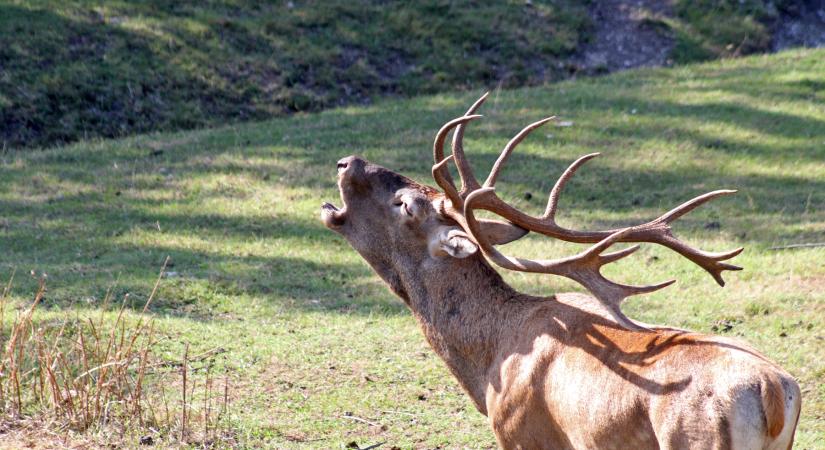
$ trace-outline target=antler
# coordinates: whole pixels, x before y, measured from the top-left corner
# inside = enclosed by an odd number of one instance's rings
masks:
[[[519,132],[504,148],[483,185],[479,184],[464,154],[462,141],[465,125],[470,121],[481,116],[473,114],[486,98],[485,93],[464,115],[447,123],[437,134],[434,145],[435,164],[432,170],[435,180],[444,192],[450,203],[442,206],[442,212],[453,219],[473,237],[487,258],[504,268],[519,271],[556,274],[570,278],[582,284],[611,309],[618,318],[625,318],[617,308],[626,296],[651,292],[670,285],[673,281],[647,286],[628,286],[612,282],[603,277],[599,271],[602,266],[636,252],[637,246],[604,255],[600,254],[615,242],[651,242],[670,248],[703,268],[723,287],[724,283],[721,273],[726,270],[741,270],[741,267],[723,262],[739,254],[743,248],[717,253],[706,252],[689,246],[674,236],[670,224],[697,207],[715,198],[735,193],[735,190],[718,190],[693,198],[653,220],[633,227],[601,231],[581,231],[564,228],[555,222],[559,195],[567,182],[584,163],[600,154],[594,153],[580,157],[567,168],[551,190],[545,212],[537,218],[519,211],[503,201],[496,195],[494,185],[507,159],[518,144],[533,130],[553,119],[552,117],[532,123]],[[490,211],[525,229],[570,242],[597,244],[579,255],[557,260],[531,260],[509,257],[500,253],[493,245],[486,241],[473,212],[478,209]],[[463,185],[460,192],[455,186],[446,166],[452,159],[455,163]],[[443,146],[446,136],[454,128],[452,155],[444,157]]]

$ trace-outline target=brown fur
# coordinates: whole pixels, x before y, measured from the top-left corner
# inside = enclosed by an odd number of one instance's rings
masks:
[[[632,330],[616,322],[604,305],[588,295],[564,294],[543,298],[518,293],[504,282],[454,224],[438,212],[437,198],[419,184],[352,156],[339,162],[339,183],[344,209],[326,205],[322,208],[323,223],[346,238],[409,307],[434,351],[440,356],[481,413],[488,416],[500,447],[532,449],[649,448],[736,448],[742,439],[756,439],[765,448],[790,445],[799,412],[799,389],[792,377],[750,347],[733,340],[664,327]]]
[[[768,434],[773,438],[777,437],[784,427],[784,403],[783,398],[784,394],[780,382],[775,374],[771,372],[767,372],[762,387],[761,394],[763,407],[767,424]]]

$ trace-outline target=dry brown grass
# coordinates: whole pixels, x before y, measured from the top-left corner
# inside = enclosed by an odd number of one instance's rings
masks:
[[[103,314],[57,321],[39,320],[37,310],[47,291],[45,274],[38,277],[39,287],[30,305],[18,311],[0,337],[0,412],[0,448],[92,448],[115,445],[128,447],[161,443],[168,448],[189,445],[207,448],[219,443],[221,447],[231,446],[235,440],[223,425],[229,411],[228,378],[215,380],[208,364],[204,375],[195,376],[187,346],[181,362],[158,361],[152,354],[156,342],[154,321],[148,309],[156,294],[166,266],[165,262],[156,283],[140,314],[135,317],[127,313],[128,294],[124,295],[113,322]],[[0,324],[6,325],[7,300],[13,281],[13,275],[0,296]],[[104,312],[113,300],[111,288],[104,299]],[[195,355],[194,360],[202,361],[212,355]]]

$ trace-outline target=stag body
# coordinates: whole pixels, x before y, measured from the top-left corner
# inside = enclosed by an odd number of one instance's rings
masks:
[[[505,448],[589,449],[594,448],[707,448],[790,449],[800,406],[800,391],[793,378],[754,350],[739,342],[667,328],[646,326],[627,319],[617,307],[625,296],[657,289],[670,283],[644,287],[622,286],[602,278],[598,267],[630,254],[633,249],[607,254],[601,253],[615,241],[651,241],[666,245],[694,260],[721,282],[720,271],[737,269],[722,262],[740,251],[712,254],[691,249],[673,237],[667,224],[712,196],[688,202],[659,219],[631,229],[569,235],[552,223],[558,192],[580,162],[565,173],[551,195],[550,216],[538,231],[528,216],[519,217],[505,211],[489,188],[512,146],[508,146],[484,187],[470,179],[460,142],[463,129],[456,130],[452,151],[465,187],[459,192],[442,170],[447,160],[438,151],[449,129],[472,119],[468,115],[446,125],[436,137],[434,175],[444,194],[354,156],[338,162],[339,183],[344,209],[324,204],[321,216],[327,226],[343,235],[413,312],[427,339],[482,413],[488,416],[499,444]],[[491,246],[520,238],[527,229],[579,242],[599,242],[581,255],[556,261],[531,261],[503,256]],[[566,294],[541,298],[515,292],[486,261],[567,276],[584,284],[594,295]],[[472,213],[473,203],[498,212],[514,223],[477,220]]]

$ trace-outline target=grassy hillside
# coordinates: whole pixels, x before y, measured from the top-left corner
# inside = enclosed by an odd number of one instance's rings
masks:
[[[0,0],[0,148],[53,146],[92,137],[116,137],[161,130],[183,130],[270,117],[349,104],[362,104],[381,96],[407,96],[472,89],[480,85],[514,87],[559,80],[577,71],[568,59],[590,35],[593,26],[582,1],[554,0],[477,2],[438,0],[411,2],[369,0],[353,2],[299,1],[256,2],[247,0],[179,1]],[[672,17],[650,17],[648,22],[675,39],[671,60],[680,63],[766,51],[770,43],[770,25],[780,10],[792,7],[797,2],[735,1],[675,1]]]
[[[488,426],[425,343],[412,317],[345,242],[322,227],[317,218],[321,201],[336,199],[334,161],[353,152],[429,183],[431,138],[442,123],[462,113],[478,93],[473,94],[427,96],[203,131],[144,135],[116,141],[87,141],[61,149],[3,154],[0,172],[0,273],[4,279],[17,269],[8,312],[29,302],[37,286],[28,271],[48,273],[48,290],[38,319],[46,322],[75,317],[116,315],[102,300],[109,286],[118,298],[131,292],[128,317],[136,319],[167,254],[172,264],[149,311],[156,316],[157,357],[175,361],[189,342],[191,355],[223,349],[198,365],[230,378],[231,418],[226,438],[250,447],[336,448],[354,441],[362,446],[383,442],[401,447],[492,447],[495,442]],[[634,71],[606,77],[527,89],[495,91],[484,110],[485,119],[469,127],[465,145],[479,172],[488,169],[507,140],[525,124],[552,113],[573,125],[544,128],[521,145],[498,184],[503,197],[529,211],[538,212],[553,181],[569,162],[583,154],[599,150],[604,155],[580,171],[561,198],[560,221],[581,228],[636,223],[704,191],[738,187],[740,193],[697,210],[678,222],[677,234],[708,251],[747,247],[735,261],[746,270],[727,275],[728,285],[720,289],[707,274],[684,259],[651,245],[607,270],[609,276],[629,282],[653,282],[676,277],[676,286],[628,302],[624,310],[637,319],[743,338],[796,375],[804,391],[803,414],[797,435],[799,449],[825,449],[825,248],[770,250],[773,246],[825,240],[825,51],[797,51],[669,69]],[[532,235],[508,247],[508,252],[526,256],[569,254],[579,247]],[[580,288],[550,275],[505,274],[521,290],[544,294]],[[142,431],[123,437],[132,446]]]
[[[0,0],[0,147],[41,146],[74,141],[91,136],[113,137],[155,130],[187,129],[362,102],[381,94],[411,95],[499,83],[508,86],[558,79],[560,58],[572,52],[586,30],[586,8],[571,0],[538,0],[529,4],[510,2],[481,2],[429,0],[420,2],[230,1],[172,1]]]

